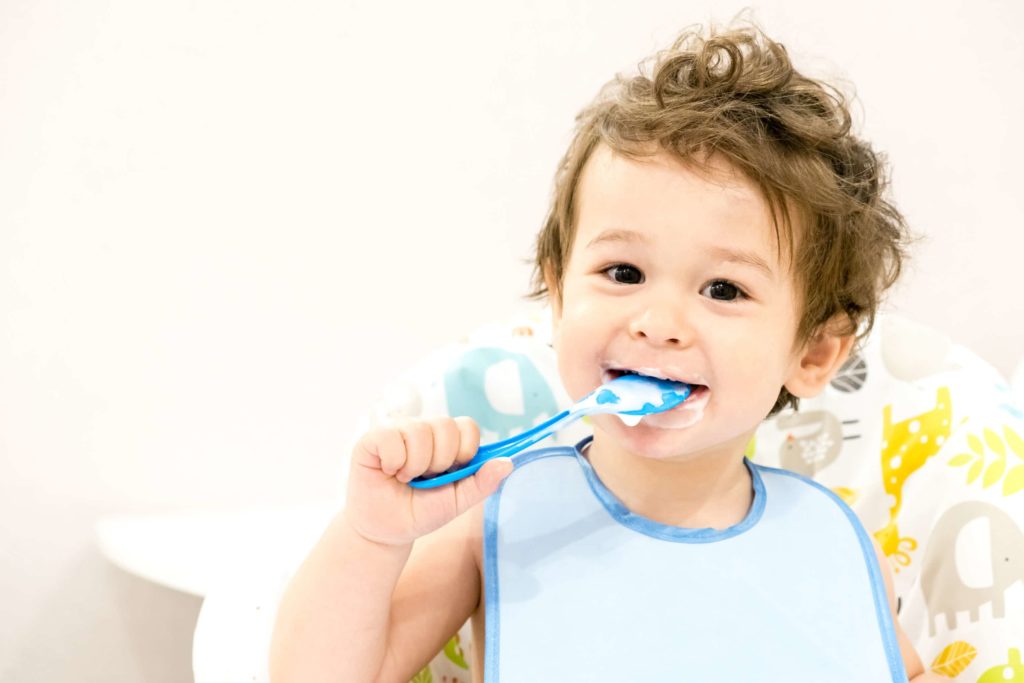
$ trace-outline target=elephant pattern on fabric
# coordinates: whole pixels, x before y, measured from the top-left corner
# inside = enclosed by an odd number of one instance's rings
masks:
[[[547,381],[529,357],[500,348],[484,347],[470,350],[445,372],[443,380],[448,414],[454,416],[470,416],[479,424],[483,443],[491,439],[486,438],[493,435],[495,440],[507,438],[532,428],[537,423],[553,416],[561,410]],[[515,368],[521,394],[522,412],[517,414],[498,410],[488,395],[487,388],[488,372],[500,364],[512,364]]]
[[[937,522],[929,538],[921,572],[921,585],[928,611],[929,635],[935,636],[935,619],[943,615],[948,629],[955,629],[957,613],[967,611],[971,622],[978,621],[980,606],[991,603],[992,617],[998,619],[1005,617],[1005,593],[1016,581],[1024,581],[1024,533],[1009,514],[997,506],[981,501],[967,501],[955,505],[944,512]],[[966,525],[982,518],[989,523],[988,550],[991,565],[992,585],[980,587],[968,586],[959,574],[955,556],[958,538]]]

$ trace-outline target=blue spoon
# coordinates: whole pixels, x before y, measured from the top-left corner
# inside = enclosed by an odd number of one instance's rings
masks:
[[[424,489],[437,487],[463,479],[477,472],[487,460],[499,457],[508,457],[525,449],[586,415],[597,414],[615,414],[639,416],[667,411],[681,404],[690,394],[691,388],[689,384],[639,375],[624,375],[611,380],[599,387],[569,408],[536,427],[505,440],[481,446],[471,460],[461,467],[436,476],[415,478],[408,483],[411,487]]]

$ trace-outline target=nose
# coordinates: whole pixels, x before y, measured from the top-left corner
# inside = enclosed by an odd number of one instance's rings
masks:
[[[637,339],[646,339],[654,345],[665,345],[681,347],[691,345],[694,339],[695,326],[691,315],[687,315],[679,293],[672,299],[649,303],[641,308],[632,319],[629,325],[631,336]]]

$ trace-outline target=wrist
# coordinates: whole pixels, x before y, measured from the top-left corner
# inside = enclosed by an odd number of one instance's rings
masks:
[[[357,521],[353,519],[346,507],[335,519],[333,525],[340,527],[342,534],[348,537],[354,542],[372,551],[383,552],[391,554],[408,554],[411,550],[414,541],[402,541],[394,542],[379,538],[363,531]]]

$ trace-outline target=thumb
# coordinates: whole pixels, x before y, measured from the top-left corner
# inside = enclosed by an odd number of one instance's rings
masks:
[[[487,461],[474,475],[454,483],[455,490],[457,514],[461,514],[489,496],[496,491],[503,479],[513,471],[514,466],[510,458],[504,457]]]

